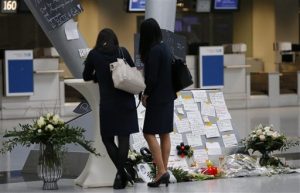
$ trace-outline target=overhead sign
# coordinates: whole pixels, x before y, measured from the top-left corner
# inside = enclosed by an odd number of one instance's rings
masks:
[[[18,4],[17,0],[2,0],[1,3],[1,13],[15,13],[17,12]]]

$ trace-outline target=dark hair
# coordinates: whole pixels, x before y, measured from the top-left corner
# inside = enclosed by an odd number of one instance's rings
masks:
[[[109,53],[107,52],[112,52],[118,49],[119,45],[119,43],[116,34],[113,32],[114,31],[108,28],[104,28],[106,29],[101,30],[98,35],[95,47],[94,48],[99,51]]]
[[[140,52],[142,62],[145,62],[146,57],[151,47],[155,44],[159,43],[162,39],[162,35],[160,27],[156,20],[152,18],[149,18],[142,22],[141,26],[140,27],[140,35],[139,50],[139,54]]]

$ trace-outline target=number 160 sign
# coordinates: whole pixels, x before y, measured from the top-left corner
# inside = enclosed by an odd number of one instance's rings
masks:
[[[16,13],[17,11],[17,9],[18,5],[17,0],[1,0],[1,13]]]

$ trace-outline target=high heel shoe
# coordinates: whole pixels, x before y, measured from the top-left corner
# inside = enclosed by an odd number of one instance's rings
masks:
[[[167,172],[163,174],[158,180],[151,182],[150,181],[147,185],[150,187],[157,187],[161,184],[165,184],[166,186],[167,187],[168,187],[170,176],[171,175]]]
[[[124,180],[119,172],[117,172],[113,185],[113,188],[116,189],[124,189],[126,187],[126,183],[124,183]]]
[[[129,183],[130,181],[131,185],[134,185],[133,177],[130,175],[128,171],[124,168],[124,170],[123,171],[125,175],[124,174],[125,177],[128,181]]]

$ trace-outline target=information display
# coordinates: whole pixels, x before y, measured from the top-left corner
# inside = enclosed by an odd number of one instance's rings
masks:
[[[18,4],[17,0],[1,0],[1,13],[15,13],[17,12]]]
[[[214,3],[214,10],[238,10],[239,6],[239,0],[215,0]]]
[[[38,12],[42,17],[43,23],[47,26],[48,30],[52,30],[57,28],[83,11],[83,9],[79,2],[79,0],[59,0],[61,1],[55,0],[34,0],[33,4],[36,9]]]
[[[6,96],[25,96],[32,95],[34,90],[33,73],[33,51],[31,50],[9,50],[5,51],[5,84]]]
[[[144,12],[145,10],[146,0],[129,0],[128,3],[128,11],[131,12]]]
[[[223,47],[217,46],[208,46],[206,47],[199,47],[199,74],[200,88],[205,89],[218,89],[223,88],[224,84],[224,57],[223,53],[224,53]]]

